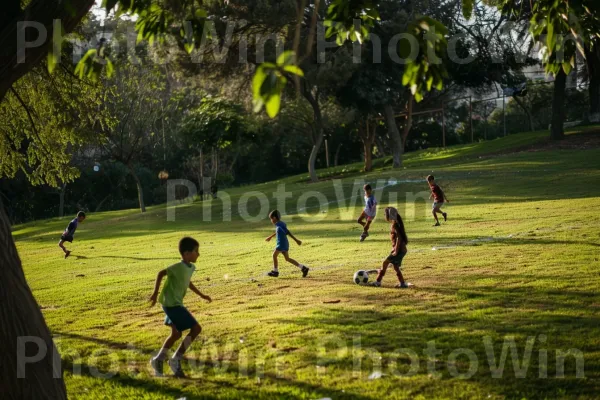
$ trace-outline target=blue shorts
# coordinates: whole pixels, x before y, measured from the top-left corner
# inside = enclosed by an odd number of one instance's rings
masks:
[[[444,204],[444,202],[434,202],[432,205],[432,209],[439,208],[441,208]]]
[[[65,242],[69,242],[72,243],[74,239],[74,237],[70,235],[61,235],[61,241]]]
[[[275,249],[275,251],[284,252],[288,252],[289,250],[289,244],[286,245],[278,244]]]
[[[168,326],[173,326],[180,332],[191,329],[194,326],[198,324],[197,322],[190,312],[183,306],[167,307],[163,306],[162,308],[166,315],[165,319],[164,324]]]

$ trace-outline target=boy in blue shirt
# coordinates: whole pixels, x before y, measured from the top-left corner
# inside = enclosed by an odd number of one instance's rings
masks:
[[[372,188],[368,183],[364,187],[364,193],[365,207],[360,216],[357,222],[363,226],[363,232],[360,237],[360,242],[363,242],[369,235],[368,231],[372,222],[376,215],[376,210],[377,202],[372,192]]]
[[[272,277],[279,277],[278,266],[278,258],[279,254],[284,254],[285,260],[301,269],[302,276],[306,277],[309,271],[308,267],[289,257],[289,242],[287,236],[289,235],[299,246],[303,243],[295,237],[287,228],[287,225],[281,220],[281,216],[279,210],[274,210],[268,215],[275,227],[275,233],[266,238],[267,243],[275,236],[277,240],[276,247],[273,253],[273,262],[274,266],[272,271],[267,274]]]
[[[74,239],[74,235],[79,223],[82,223],[86,217],[85,212],[81,211],[77,214],[76,218],[71,221],[61,236],[58,246],[62,249],[65,254],[65,260],[72,252],[68,250],[64,247],[64,242],[72,243]]]

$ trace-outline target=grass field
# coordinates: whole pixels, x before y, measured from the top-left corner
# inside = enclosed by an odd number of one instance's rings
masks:
[[[364,399],[467,398],[471,399],[598,398],[600,382],[600,148],[510,152],[537,143],[544,135],[536,132],[473,145],[406,155],[406,169],[392,170],[381,164],[375,172],[359,175],[357,164],[321,172],[322,177],[344,177],[308,185],[305,175],[228,191],[233,206],[230,214],[220,200],[179,205],[175,210],[175,221],[168,221],[166,206],[151,207],[144,215],[134,210],[92,214],[77,231],[71,258],[64,260],[56,244],[69,219],[43,221],[15,227],[14,233],[27,277],[63,357],[70,399],[162,398],[243,399],[249,398]],[[194,283],[215,301],[208,305],[189,291],[185,302],[203,327],[203,333],[187,356],[187,379],[153,378],[147,362],[170,331],[162,324],[163,310],[147,306],[157,272],[178,260],[177,241],[190,234],[202,243]],[[351,282],[355,270],[377,268],[390,250],[388,227],[381,215],[386,205],[396,205],[404,217],[410,243],[403,274],[415,287],[397,291],[393,271],[386,276],[383,288],[360,287]],[[268,278],[273,244],[263,241],[273,230],[265,213],[285,203],[287,227],[304,242],[301,248],[292,243],[290,255],[313,268],[308,278],[300,279],[298,270],[280,261],[281,277]],[[376,193],[380,211],[366,242],[359,243],[360,226],[354,222],[362,206],[357,190],[363,180],[384,188]],[[425,175],[434,173],[452,202],[447,207],[449,221],[433,229]],[[278,204],[272,197],[280,184],[292,195]],[[264,193],[268,202],[262,205],[255,196],[245,203],[244,194],[252,191]],[[321,208],[315,197],[301,198],[308,191],[321,192]],[[246,212],[261,219],[253,222],[239,217]],[[504,370],[493,368],[504,361]]]

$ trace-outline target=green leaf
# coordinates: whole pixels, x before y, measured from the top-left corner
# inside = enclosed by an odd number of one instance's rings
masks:
[[[262,66],[259,66],[255,72],[252,85],[253,87],[253,96],[255,99],[260,97],[261,93],[261,88],[267,76]]]
[[[269,99],[266,103],[266,111],[270,118],[274,118],[279,113],[281,101],[281,97],[280,93],[275,93],[271,95]]]
[[[278,56],[276,63],[279,66],[286,66],[294,64],[296,56],[294,51],[284,51],[283,53]]]
[[[552,51],[556,43],[556,38],[554,34],[554,25],[551,21],[547,26],[547,38],[546,42],[547,46],[552,53]]]
[[[303,77],[304,75],[304,74],[301,68],[295,65],[288,65],[283,68],[283,70],[292,74]]]
[[[204,19],[208,17],[208,14],[206,10],[204,9],[197,9],[195,13],[196,18],[200,19]]]
[[[471,18],[474,6],[474,0],[462,0],[462,4],[463,14],[464,18],[468,20],[469,19]]]
[[[53,73],[57,64],[58,64],[58,58],[55,51],[54,47],[53,45],[51,51],[48,52],[47,59],[48,69],[49,73]]]
[[[114,71],[114,66],[110,59],[106,58],[106,73],[109,78],[113,75]]]
[[[429,75],[429,78],[428,76],[426,84],[427,86],[427,91],[431,91],[433,84],[434,80],[434,76],[433,75]]]

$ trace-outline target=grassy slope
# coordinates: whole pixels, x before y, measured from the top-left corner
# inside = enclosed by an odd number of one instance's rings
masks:
[[[353,221],[360,211],[360,200],[348,209],[332,202],[326,211],[308,207],[312,215],[288,215],[287,224],[305,244],[292,247],[291,255],[313,268],[309,278],[302,280],[292,266],[282,265],[280,279],[267,279],[272,245],[263,240],[273,230],[267,220],[251,223],[238,218],[237,200],[248,190],[262,191],[270,198],[281,182],[294,195],[286,201],[286,212],[294,214],[299,196],[308,189],[322,192],[331,202],[337,199],[331,180],[309,185],[300,177],[228,191],[234,205],[232,222],[221,222],[222,207],[215,201],[211,206],[213,222],[202,221],[202,205],[190,204],[176,208],[176,222],[167,222],[165,206],[153,207],[143,216],[132,210],[92,215],[78,231],[71,260],[63,260],[55,242],[67,221],[52,220],[16,227],[14,233],[28,279],[70,370],[66,376],[71,398],[324,398],[344,399],[419,398],[594,398],[600,389],[600,336],[599,251],[600,149],[506,154],[491,159],[478,157],[537,142],[543,135],[535,133],[442,151],[407,155],[407,170],[382,169],[357,177],[371,182],[393,179],[401,182],[378,193],[380,207],[396,203],[405,217],[410,243],[403,271],[415,287],[406,291],[393,290],[394,274],[388,272],[382,289],[353,286],[350,279],[354,270],[376,268],[389,250],[388,227],[379,216],[366,243],[358,243],[359,227]],[[177,240],[184,235],[194,235],[201,243],[200,271],[193,280],[215,300],[208,306],[189,293],[185,301],[204,328],[204,344],[193,345],[189,380],[150,378],[146,362],[167,334],[160,308],[149,309],[145,302],[157,271],[177,260]],[[516,379],[509,353],[503,379],[492,378],[482,337],[492,338],[497,360],[505,336],[514,336],[521,357],[527,337],[536,337],[527,379]],[[426,184],[414,182],[433,171],[453,202],[447,207],[451,221],[434,230],[425,200],[406,205],[405,194],[427,191]],[[556,379],[555,350],[577,348],[585,353],[585,379],[576,379],[572,360],[566,362],[565,379]],[[449,362],[451,350],[469,348],[476,354],[480,369],[468,380],[450,376],[448,365],[466,373],[470,364],[465,356]],[[400,348],[413,349],[420,357],[419,373],[409,378],[395,377],[389,363],[396,358],[399,372],[408,372],[409,356],[396,354]],[[436,357],[440,378],[429,373],[423,350],[431,340],[443,352]],[[350,197],[356,166],[345,166],[346,170],[323,171],[323,175],[344,176],[344,198]],[[548,379],[538,379],[540,349],[548,349]],[[361,349],[335,352],[332,343],[351,345],[360,336]],[[120,371],[113,379],[93,378],[93,367],[102,372]],[[257,377],[257,359],[266,359],[262,380]],[[250,213],[257,214],[261,207],[255,198],[249,202]],[[353,360],[360,360],[361,377],[353,376]],[[375,369],[387,374],[380,379],[367,379]],[[326,339],[332,339],[325,354],[318,346]],[[72,375],[73,365],[82,364],[82,375]]]

